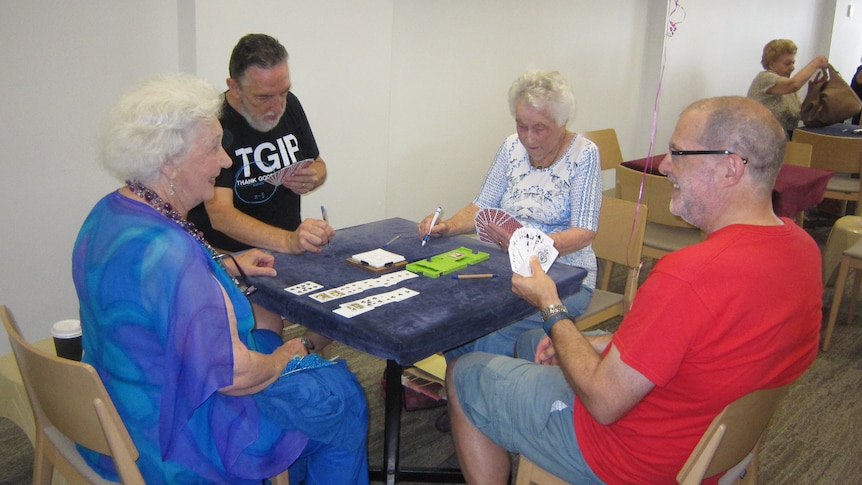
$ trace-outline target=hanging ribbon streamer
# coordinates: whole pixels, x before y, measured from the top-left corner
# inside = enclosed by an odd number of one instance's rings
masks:
[[[641,205],[643,198],[643,192],[646,178],[646,174],[650,172],[653,159],[653,153],[657,128],[657,120],[659,109],[660,98],[662,90],[663,79],[667,62],[667,41],[675,35],[680,24],[684,22],[686,15],[685,9],[680,4],[680,0],[668,0],[668,5],[666,17],[666,24],[667,30],[663,42],[660,72],[654,103],[650,139],[646,162],[638,194],[637,202]],[[635,221],[632,222],[632,234],[634,233]],[[640,213],[636,213],[636,221]],[[640,265],[644,263],[641,260]]]

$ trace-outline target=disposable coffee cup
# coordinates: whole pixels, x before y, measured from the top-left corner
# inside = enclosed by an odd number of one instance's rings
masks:
[[[52,327],[52,334],[57,355],[64,358],[79,361],[82,359],[82,333],[80,320],[70,319],[56,322]]]

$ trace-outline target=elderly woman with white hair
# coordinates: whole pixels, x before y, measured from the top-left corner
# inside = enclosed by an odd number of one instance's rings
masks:
[[[449,218],[431,226],[432,216],[426,217],[418,226],[419,235],[448,236],[476,231],[474,217],[482,208],[499,208],[505,210],[524,226],[536,228],[549,235],[560,255],[558,262],[584,268],[589,271],[580,291],[564,301],[565,310],[572,316],[581,314],[589,305],[596,282],[597,263],[591,244],[597,230],[601,199],[601,171],[597,146],[585,137],[568,130],[567,123],[574,112],[575,102],[573,93],[563,76],[558,71],[528,71],[515,80],[509,89],[509,106],[518,132],[506,138],[495,157],[476,198]],[[479,351],[512,356],[518,336],[525,331],[543,327],[541,316],[538,312],[518,322],[445,353],[447,360],[470,351]],[[503,251],[507,251],[511,234],[494,224],[489,224],[487,230]]]
[[[290,468],[291,482],[313,484],[351,484],[368,482],[366,449],[367,411],[363,390],[345,364],[307,355],[298,338],[283,344],[281,336],[269,330],[254,330],[255,316],[246,295],[254,289],[245,282],[245,275],[275,275],[272,255],[256,249],[235,255],[218,255],[186,218],[188,210],[213,196],[215,178],[231,161],[221,146],[223,132],[218,119],[222,95],[210,84],[189,75],[170,75],[140,84],[124,95],[108,117],[101,158],[107,169],[127,183],[98,202],[82,225],[73,253],[73,277],[79,299],[85,361],[96,367],[141,455],[137,463],[147,483],[212,483],[257,484]],[[104,478],[118,480],[111,459],[79,446],[80,453]]]

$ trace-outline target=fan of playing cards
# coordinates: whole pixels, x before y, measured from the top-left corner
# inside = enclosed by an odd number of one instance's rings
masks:
[[[277,186],[281,184],[284,177],[293,175],[297,171],[310,166],[314,159],[304,159],[272,173],[266,177],[265,181],[270,184]]]
[[[478,236],[481,241],[489,243],[494,243],[498,242],[490,236],[487,230],[488,224],[494,224],[502,228],[510,235],[523,226],[512,215],[502,209],[494,208],[485,208],[479,210],[475,216],[474,221]]]
[[[527,277],[532,276],[532,271],[530,265],[530,257],[534,255],[538,257],[540,263],[544,271],[547,272],[555,260],[559,253],[555,248],[553,240],[541,231],[537,229],[529,227],[520,227],[514,231],[510,240],[508,249],[512,271]]]

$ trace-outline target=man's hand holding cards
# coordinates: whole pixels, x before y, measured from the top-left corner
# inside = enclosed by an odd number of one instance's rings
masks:
[[[514,231],[510,240],[508,251],[513,272],[526,277],[532,276],[532,270],[530,266],[530,257],[535,255],[539,260],[543,270],[547,272],[559,254],[554,245],[554,241],[540,230],[529,227],[522,227]]]

